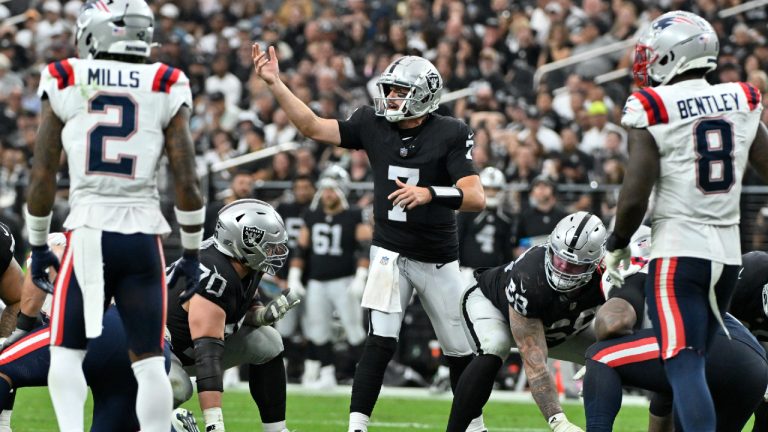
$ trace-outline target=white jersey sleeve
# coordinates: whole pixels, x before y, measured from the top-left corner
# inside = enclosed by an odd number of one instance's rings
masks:
[[[660,172],[654,190],[652,258],[688,256],[736,265],[741,263],[739,235],[741,180],[748,164],[749,152],[759,126],[762,108],[761,97],[757,89],[747,83],[730,83],[711,85],[702,79],[682,81],[672,85],[641,89],[626,104],[634,110],[640,104],[645,117],[625,113],[626,125],[637,127],[644,124],[653,137],[660,153]]]
[[[646,112],[640,100],[633,94],[628,99],[622,111],[621,124],[627,128],[636,128],[640,129],[648,127],[649,125]]]
[[[163,110],[164,116],[162,120],[163,127],[167,127],[170,121],[178,112],[183,105],[192,108],[192,97],[189,79],[181,70],[162,64],[156,64],[158,67],[153,84],[153,89],[156,88],[156,91],[163,91],[169,94],[165,100],[167,109]]]
[[[54,112],[59,119],[65,122],[71,118],[72,111],[67,109],[67,98],[74,83],[74,70],[73,66],[79,59],[67,59],[49,64],[41,70],[41,76],[38,91],[38,96],[42,98],[47,98]]]

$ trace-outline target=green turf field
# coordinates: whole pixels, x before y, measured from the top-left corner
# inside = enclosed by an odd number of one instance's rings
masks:
[[[444,431],[451,402],[445,398],[431,399],[383,397],[378,402],[370,428],[370,432],[421,431]],[[349,397],[345,396],[302,395],[289,392],[288,405],[288,426],[294,432],[331,432],[346,431]],[[20,391],[13,411],[12,426],[15,432],[51,432],[56,430],[51,403],[45,388],[33,388]],[[486,424],[492,432],[549,431],[534,403],[492,402],[485,409]],[[261,430],[257,411],[247,391],[226,391],[224,397],[225,424],[227,432],[257,432]],[[647,430],[647,411],[645,407],[629,406],[623,409],[617,421],[615,432],[637,432]],[[584,426],[584,417],[581,404],[565,404],[566,415],[575,423]],[[198,421],[202,422],[196,398],[183,405],[196,413]]]

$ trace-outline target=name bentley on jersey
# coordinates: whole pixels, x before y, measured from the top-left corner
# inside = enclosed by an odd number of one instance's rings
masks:
[[[160,210],[156,176],[157,167],[165,147],[165,129],[183,105],[192,106],[192,97],[188,79],[180,70],[160,63],[138,64],[114,61],[71,58],[49,64],[42,72],[38,93],[43,98],[47,98],[55,115],[65,123],[62,133],[62,144],[67,154],[70,170],[70,213],[64,226],[70,230],[86,226],[96,229],[127,234],[137,232],[156,234],[169,233],[170,229]]]
[[[738,93],[723,93],[718,95],[709,95],[699,96],[677,101],[677,106],[681,119],[686,119],[690,117],[713,114],[732,111],[736,111],[740,110]]]

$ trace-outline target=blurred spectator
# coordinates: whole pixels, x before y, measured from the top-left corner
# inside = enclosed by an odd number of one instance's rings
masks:
[[[608,121],[608,109],[603,101],[596,101],[589,104],[587,111],[589,118],[589,122],[592,127],[584,133],[581,144],[580,149],[587,154],[593,154],[600,151],[605,150],[605,146],[606,138],[609,132],[614,132],[618,134],[620,139],[620,150],[622,153],[626,152],[626,131],[621,127]]]
[[[514,252],[516,257],[531,247],[545,242],[557,223],[568,214],[557,206],[556,186],[547,176],[539,176],[534,179],[531,185],[528,204],[520,214],[516,235],[518,242]]]
[[[224,94],[227,104],[233,106],[238,106],[240,102],[242,91],[242,83],[235,75],[230,72],[230,62],[228,57],[223,54],[218,54],[213,59],[211,65],[212,75],[207,78],[205,82],[205,89],[206,93],[220,92]]]
[[[281,109],[277,109],[272,116],[272,121],[264,127],[265,137],[265,142],[268,147],[292,141],[296,139],[298,132],[294,125],[289,120],[285,112]]]
[[[558,152],[562,150],[562,144],[559,135],[551,129],[542,125],[540,111],[534,106],[529,106],[526,110],[526,118],[524,122],[525,129],[518,134],[519,141],[527,142],[530,138],[538,144],[542,146],[545,152]]]
[[[206,217],[204,227],[204,239],[212,236],[215,229],[218,212],[225,206],[230,203],[239,199],[252,198],[253,194],[254,181],[248,172],[238,171],[233,175],[228,189],[224,191],[221,198],[214,201],[208,204],[206,210]]]
[[[560,134],[562,141],[563,149],[559,156],[562,176],[562,180],[566,183],[576,184],[581,183],[588,183],[588,174],[593,168],[593,158],[583,151],[578,148],[579,141],[577,133],[573,130],[569,128],[564,128]]]

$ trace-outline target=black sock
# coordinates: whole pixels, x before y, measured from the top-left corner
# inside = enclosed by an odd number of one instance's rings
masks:
[[[474,357],[472,354],[468,356],[458,357],[444,356],[449,368],[450,372],[450,378],[451,388],[454,393],[457,386],[460,378],[463,372],[472,361]]]
[[[464,432],[473,419],[481,415],[483,407],[490,397],[496,375],[503,363],[500,357],[488,354],[483,354],[476,357],[465,367],[454,389],[454,395],[448,425],[447,432]],[[453,382],[453,369],[452,369],[451,378]],[[463,359],[467,357],[456,358],[452,359]]]
[[[258,407],[262,423],[273,423],[286,420],[286,372],[284,366],[282,353],[269,361],[260,365],[249,365],[249,387],[251,395]]]
[[[352,389],[350,412],[358,412],[370,416],[375,405],[383,383],[383,378],[388,364],[394,354],[397,347],[397,339],[372,335],[368,335],[362,355],[356,369]]]
[[[622,397],[622,384],[621,379],[617,371],[605,364],[588,358],[586,362],[587,371],[584,380],[583,392],[584,398],[584,407],[587,419],[587,429],[591,432],[612,431],[614,421],[621,407]]]
[[[334,365],[334,358],[333,345],[329,342],[322,345],[316,345],[315,348],[316,357],[320,362],[322,366]]]
[[[311,342],[307,341],[306,355],[306,359],[311,360],[319,360],[317,350],[317,346]]]

